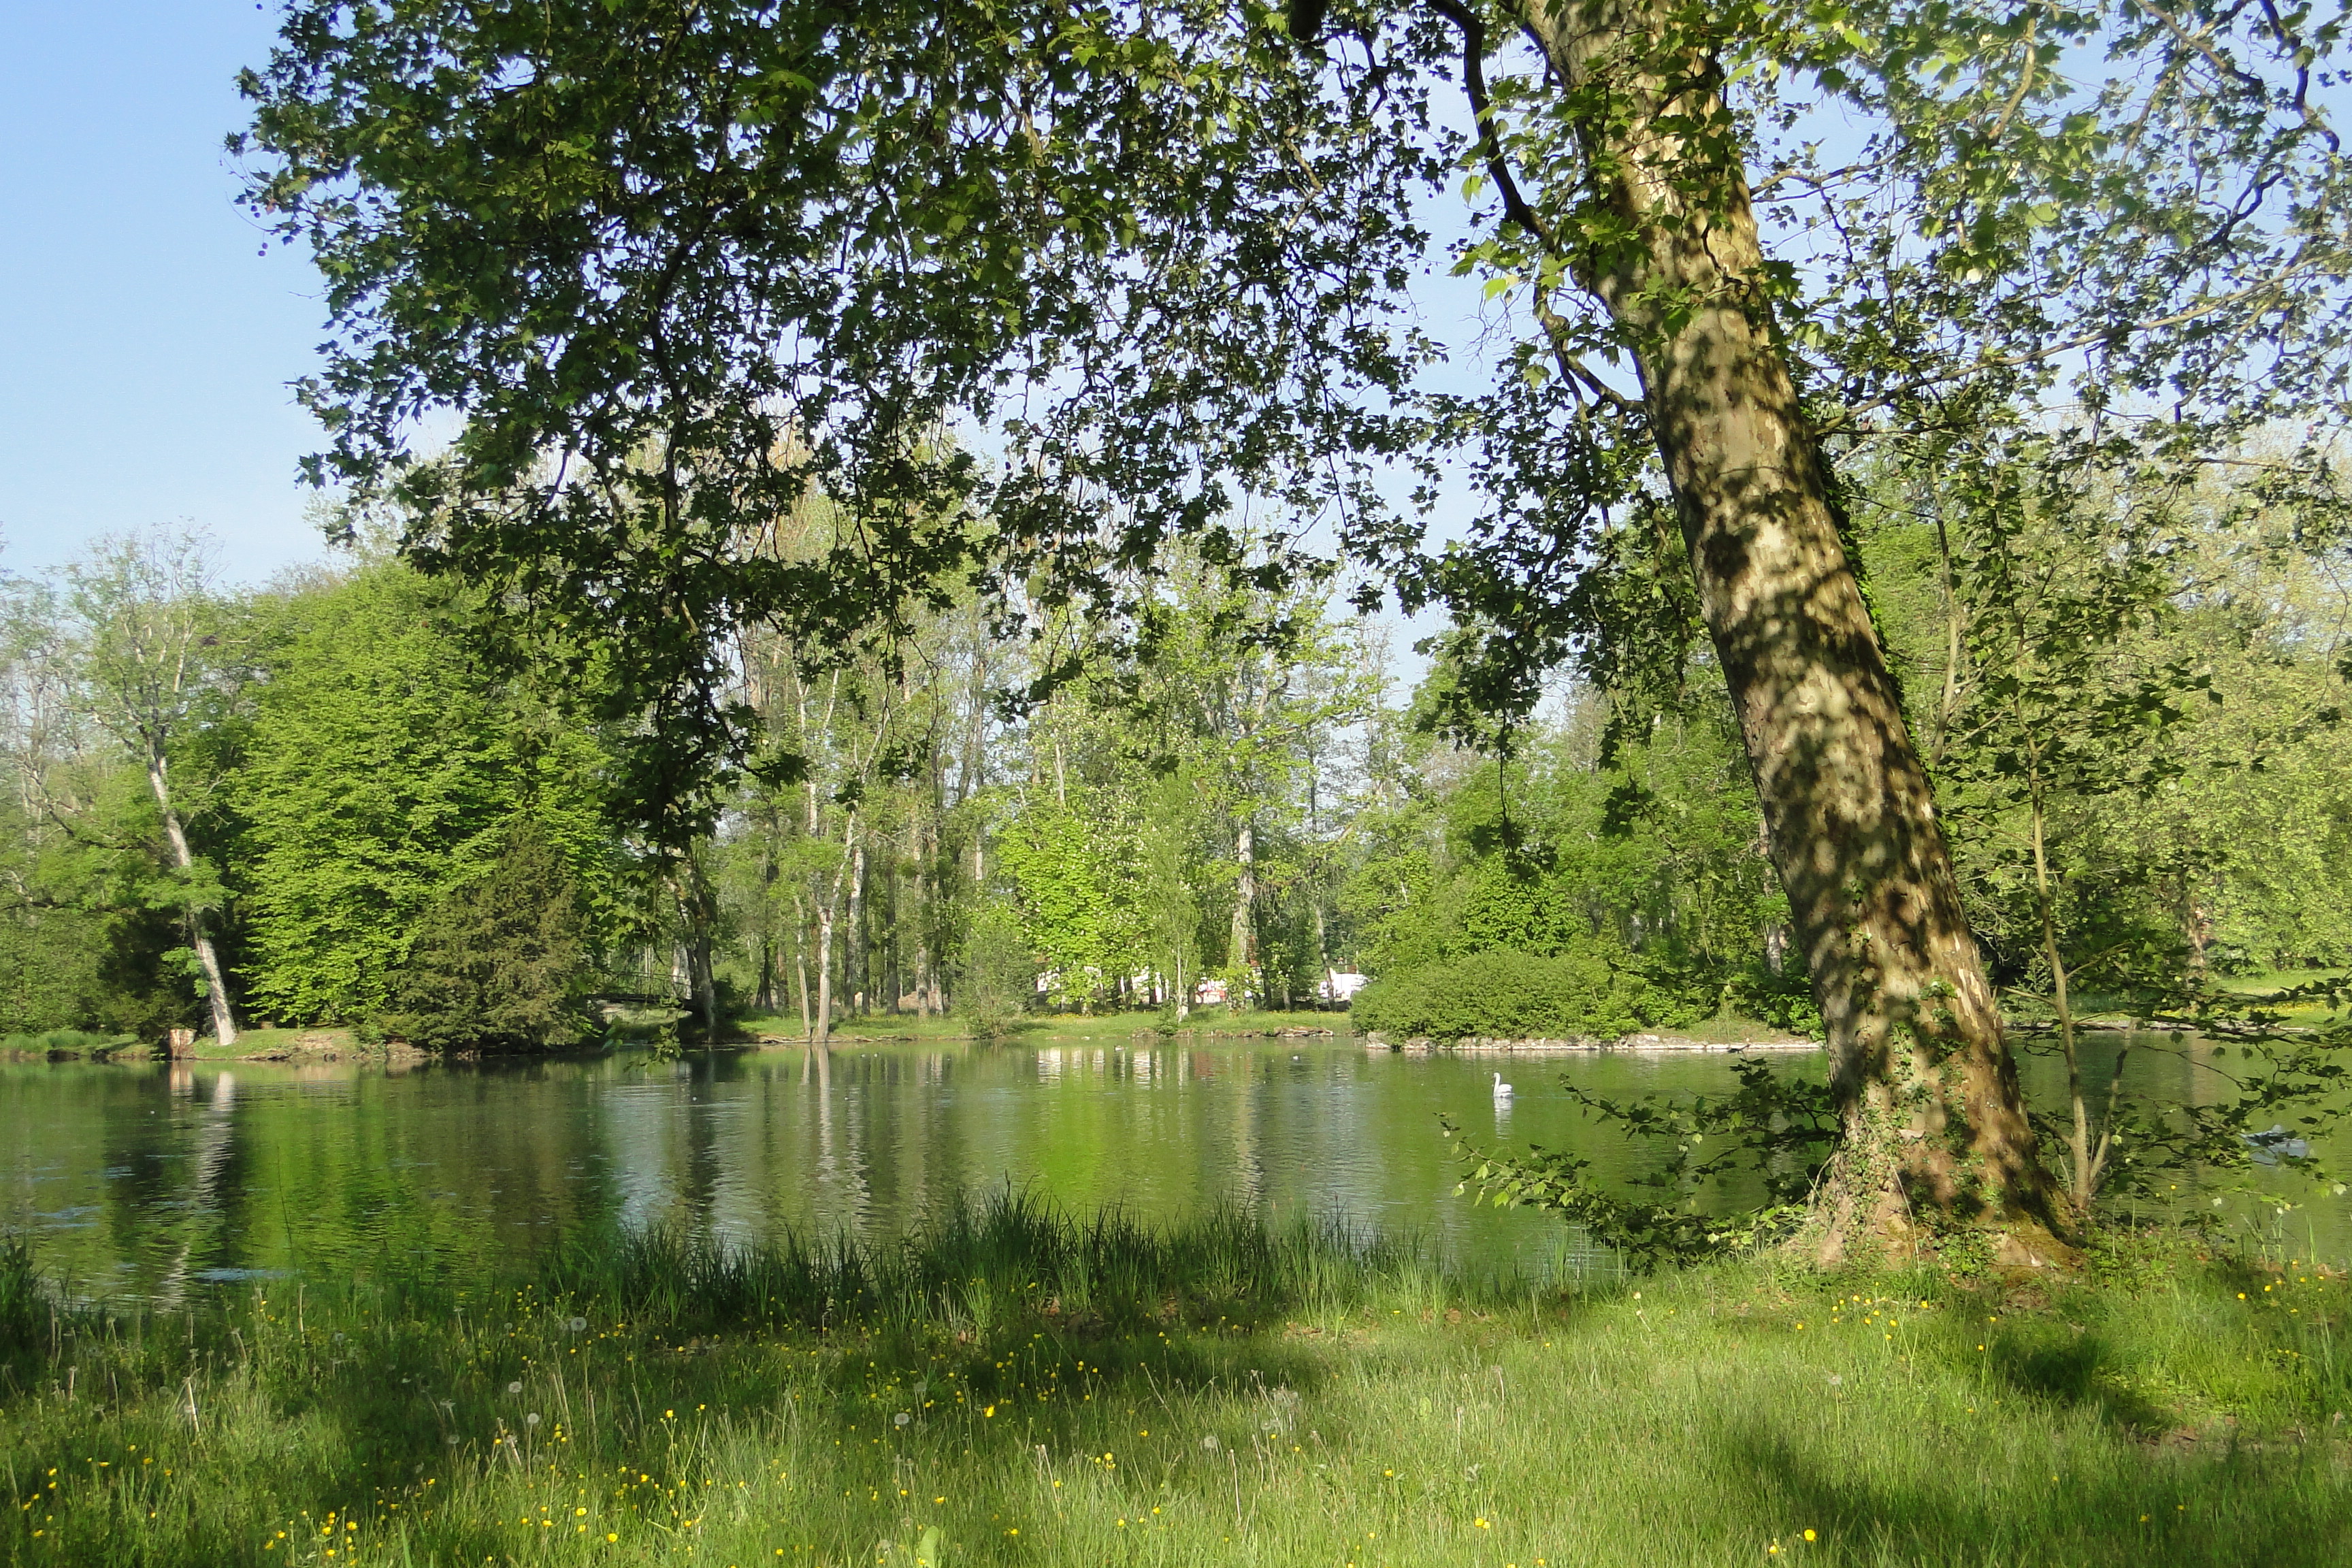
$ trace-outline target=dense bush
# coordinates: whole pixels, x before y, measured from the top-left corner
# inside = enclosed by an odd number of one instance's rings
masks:
[[[962,942],[957,968],[956,1013],[977,1037],[989,1038],[1007,1033],[1035,994],[1036,966],[1016,915],[1002,906],[991,905],[979,911]]]
[[[1797,1035],[1820,1039],[1824,1027],[1806,972],[1792,960],[1784,971],[1777,973],[1755,964],[1731,977],[1723,996],[1725,1007]]]
[[[1610,1038],[1631,1032],[1658,1018],[1664,1000],[1641,977],[1601,953],[1587,951],[1547,958],[1509,951],[1492,951],[1379,977],[1360,993],[1350,1008],[1355,1027],[1396,1037],[1458,1038],[1474,1036],[1509,1038],[1580,1037]]]
[[[426,1049],[538,1050],[576,1043],[590,1030],[588,998],[593,986],[587,958],[584,913],[577,883],[562,856],[535,826],[520,821],[510,829],[498,858],[482,877],[451,891],[427,910],[392,986],[391,1005],[380,1023],[384,1032]]]

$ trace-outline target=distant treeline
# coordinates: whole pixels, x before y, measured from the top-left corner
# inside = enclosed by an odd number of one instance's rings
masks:
[[[253,592],[218,587],[199,541],[158,535],[108,542],[51,581],[7,580],[0,840],[0,1032],[340,1023],[463,1044],[433,1012],[497,1012],[502,994],[544,994],[482,1035],[488,1043],[550,1045],[588,1030],[590,993],[677,999],[705,1026],[761,1011],[820,1037],[845,1015],[911,1013],[1316,1005],[1334,970],[1386,976],[1375,1005],[1460,1022],[1525,1012],[1530,987],[1619,1026],[1735,1011],[1802,1027],[1811,1016],[1731,713],[1665,537],[1635,521],[1611,533],[1593,580],[1645,634],[1594,649],[1532,716],[1507,724],[1477,710],[1466,637],[1434,638],[1423,680],[1400,689],[1382,626],[1346,616],[1325,583],[1280,586],[1187,556],[1138,588],[1139,609],[1116,627],[1037,612],[1013,630],[970,591],[950,594],[889,647],[845,652],[745,638],[720,684],[765,739],[730,770],[688,831],[647,824],[639,755],[660,717],[607,700],[620,647],[519,642],[496,599],[364,549]],[[1995,977],[2028,1007],[2054,987],[2157,1000],[2223,973],[2352,959],[2352,741],[2342,723],[2347,556],[2290,505],[2247,489],[2139,496],[2120,481],[1989,500],[1890,469],[1858,489],[1852,526]]]

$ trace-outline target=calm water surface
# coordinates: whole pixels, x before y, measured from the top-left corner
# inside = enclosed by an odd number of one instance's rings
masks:
[[[1570,1256],[1556,1218],[1476,1207],[1457,1195],[1436,1117],[1445,1111],[1483,1140],[1577,1149],[1610,1175],[1630,1175],[1654,1155],[1586,1120],[1559,1088],[1563,1071],[1591,1091],[1619,1095],[1730,1088],[1732,1058],[1720,1055],[1607,1055],[1509,1061],[1368,1053],[1356,1040],[1133,1039],[1121,1036],[988,1047],[837,1047],[825,1071],[799,1050],[721,1055],[664,1065],[635,1057],[390,1069],[360,1066],[0,1064],[0,1227],[28,1233],[45,1267],[68,1275],[78,1290],[174,1300],[208,1285],[250,1278],[457,1269],[518,1259],[566,1240],[658,1225],[741,1242],[793,1228],[895,1236],[959,1194],[1012,1184],[1077,1207],[1115,1203],[1142,1215],[1170,1217],[1225,1198],[1414,1233],[1472,1265],[1555,1273]],[[2340,1197],[2288,1216],[2336,1257],[2352,1230]],[[1818,1053],[1773,1053],[1775,1071],[1819,1074]],[[1489,1074],[1500,1065],[1517,1089],[1507,1110],[1496,1105]],[[2141,1071],[2193,1078],[2178,1061],[2150,1060]]]

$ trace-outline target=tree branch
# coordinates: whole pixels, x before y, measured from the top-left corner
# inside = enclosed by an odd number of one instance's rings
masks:
[[[1819,428],[1823,435],[1848,426],[1860,415],[1892,406],[1896,401],[1916,392],[1963,379],[1983,372],[2041,363],[2075,350],[2187,324],[2276,289],[2310,268],[2299,264],[2248,288],[2205,301],[2198,306],[2126,329],[2105,329],[2008,354],[1978,360],[1969,364],[1902,382],[1875,397],[1850,406]]]
[[[1482,158],[1503,196],[1505,215],[1549,250],[1557,249],[1556,238],[1521,195],[1495,132],[1495,119],[1483,69],[1486,39],[1483,20],[1459,0],[1427,0],[1431,9],[1453,23],[1462,35],[1465,89],[1474,112]]]

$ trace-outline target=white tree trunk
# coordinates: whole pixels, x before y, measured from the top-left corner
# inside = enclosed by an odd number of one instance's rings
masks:
[[[812,1037],[821,1047],[828,1044],[832,1016],[833,988],[831,964],[835,916],[830,900],[820,903],[817,910],[818,946],[816,957],[817,984],[814,1033]]]
[[[1245,816],[1239,824],[1236,837],[1237,875],[1235,905],[1231,931],[1231,963],[1244,988],[1244,1003],[1258,992],[1258,969],[1255,926],[1255,881],[1254,822]]]
[[[860,843],[851,847],[845,947],[844,980],[850,1012],[861,1015],[866,1010],[870,964],[864,915],[866,868],[864,846]]]
[[[806,942],[807,918],[797,892],[793,899],[795,920],[793,937],[793,960],[797,983],[796,992],[798,1006],[803,1027],[803,1038],[814,1043],[815,1037],[813,1026]]]
[[[185,911],[192,945],[206,982],[208,1001],[215,1036],[222,1047],[235,1047],[239,1037],[227,981],[201,910],[192,903]],[[146,768],[175,865],[184,875],[193,873],[195,860],[182,824],[171,802],[167,776],[167,763],[159,752],[150,748]]]

